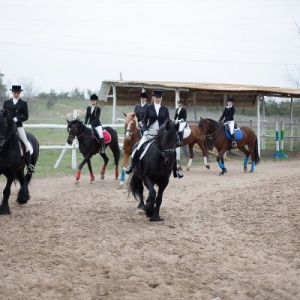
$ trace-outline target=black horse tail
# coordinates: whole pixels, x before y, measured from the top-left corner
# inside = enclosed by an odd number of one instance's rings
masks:
[[[108,131],[111,136],[111,141],[109,145],[113,153],[115,164],[117,168],[120,160],[121,154],[121,153],[118,140],[118,134],[116,130],[111,127],[107,126],[107,127],[102,128]]]
[[[255,165],[259,163],[260,161],[260,159],[258,149],[258,140],[256,136],[256,138],[254,147],[254,151],[255,161],[254,159]]]
[[[128,197],[131,193],[135,199],[138,200],[139,200],[139,195],[142,194],[143,188],[143,183],[141,179],[134,173],[133,173],[128,182]]]

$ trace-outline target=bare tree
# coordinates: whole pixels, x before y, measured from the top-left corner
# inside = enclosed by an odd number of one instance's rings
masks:
[[[22,97],[25,99],[31,99],[38,94],[38,90],[34,87],[33,79],[26,78],[22,77],[23,78],[19,78],[18,81],[22,87],[23,91],[22,93]]]

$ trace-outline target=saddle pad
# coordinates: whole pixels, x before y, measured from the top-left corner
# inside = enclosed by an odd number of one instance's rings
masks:
[[[191,133],[191,130],[189,126],[188,126],[184,128],[183,133],[183,138],[187,138]]]
[[[148,143],[145,147],[145,148],[139,157],[140,160],[143,158],[151,144],[152,144],[154,140],[152,140],[149,142]]]
[[[243,138],[243,134],[241,130],[239,129],[235,129],[234,132],[234,136],[236,141],[241,140]],[[225,130],[226,135],[228,139],[231,139],[231,136],[229,131],[227,130]]]
[[[111,141],[111,137],[110,133],[106,130],[103,130],[103,134],[105,143],[110,143]]]

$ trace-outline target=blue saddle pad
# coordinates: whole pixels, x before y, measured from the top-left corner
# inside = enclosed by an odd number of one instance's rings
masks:
[[[241,140],[243,138],[243,134],[241,130],[239,129],[235,129],[234,132],[234,136],[236,141]],[[231,139],[231,137],[230,133],[226,128],[225,132],[228,139]]]

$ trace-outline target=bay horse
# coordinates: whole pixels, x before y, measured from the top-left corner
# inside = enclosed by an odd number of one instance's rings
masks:
[[[204,119],[200,118],[199,125],[200,131],[207,137],[212,138],[215,147],[218,153],[217,158],[217,162],[221,170],[220,175],[224,175],[227,171],[224,162],[224,153],[229,150],[232,149],[231,144],[230,134],[226,133],[226,129],[224,125],[214,120],[210,119]],[[251,128],[246,126],[242,126],[239,130],[235,130],[235,139],[237,143],[237,148],[246,155],[243,163],[244,169],[244,173],[248,171],[247,165],[250,154],[252,159],[250,172],[254,172],[255,165],[259,163],[260,159],[258,149],[258,144],[257,137],[255,133]]]
[[[181,147],[186,146],[188,146],[189,152],[189,159],[186,171],[189,171],[194,157],[194,148],[195,144],[197,144],[201,150],[203,155],[204,164],[207,169],[210,169],[210,166],[207,161],[208,151],[208,150],[212,150],[212,147],[206,142],[210,140],[206,140],[204,135],[200,130],[197,124],[193,123],[191,124],[190,124],[184,129],[184,133]]]
[[[68,134],[67,143],[71,146],[76,136],[79,143],[79,150],[82,154],[84,158],[80,164],[75,177],[77,183],[79,180],[81,175],[81,171],[84,165],[87,163],[89,168],[90,176],[90,181],[93,182],[95,178],[92,167],[91,162],[91,157],[94,155],[99,153],[100,145],[97,141],[95,137],[95,133],[81,121],[78,119],[70,121],[67,120],[67,128]],[[103,127],[103,131],[105,143],[105,148],[109,146],[112,152],[114,157],[115,169],[115,178],[117,181],[119,174],[118,167],[120,156],[120,152],[118,140],[118,135],[116,130],[111,127],[107,126],[108,127]],[[109,159],[105,153],[100,154],[104,161],[104,164],[100,172],[102,181],[105,177],[105,172]]]
[[[129,159],[132,153],[132,150],[134,146],[141,138],[141,133],[138,124],[136,113],[127,113],[127,115],[124,111],[123,113],[125,117],[124,122],[124,130],[125,128],[123,147],[123,161],[121,174],[120,179],[120,187],[123,187],[124,185],[126,173],[125,172]]]
[[[11,193],[11,186],[13,182],[18,181],[20,185],[20,188],[18,192],[17,201],[20,204],[26,204],[30,198],[29,188],[28,187],[32,177],[31,173],[25,172],[26,163],[24,155],[25,151],[25,146],[19,139],[15,123],[9,116],[5,117],[2,111],[0,111],[0,174],[3,174],[6,178],[6,184],[3,193],[3,198],[0,207],[0,215],[7,215],[11,213],[8,201]],[[39,155],[39,143],[33,134],[26,132],[27,138],[32,147],[31,161],[32,165],[36,165]]]
[[[146,214],[150,219],[150,221],[160,221],[164,220],[160,216],[160,208],[164,191],[169,183],[169,178],[173,170],[173,166],[176,154],[175,152],[176,144],[178,141],[178,132],[177,134],[178,126],[173,121],[169,120],[159,129],[156,138],[142,145],[139,151],[142,153],[147,146],[147,151],[138,162],[134,168],[132,175],[130,175],[128,186],[128,193],[131,193],[135,199],[139,200],[138,208],[144,210]],[[144,189],[144,185],[149,191],[146,202],[145,204],[143,195]],[[154,186],[158,185],[158,190],[156,193]]]

